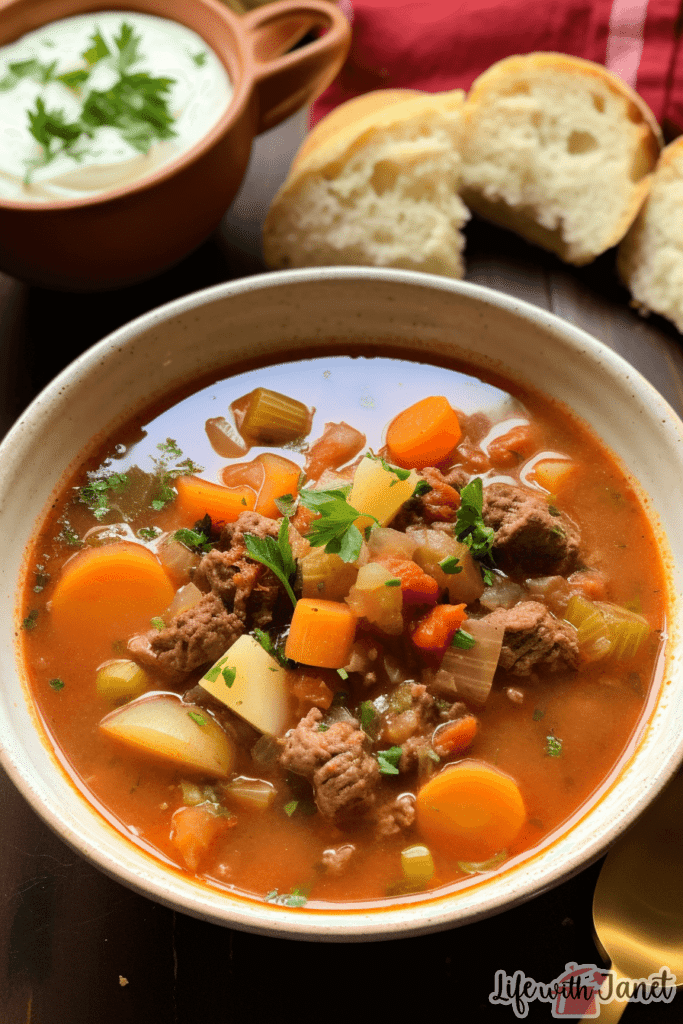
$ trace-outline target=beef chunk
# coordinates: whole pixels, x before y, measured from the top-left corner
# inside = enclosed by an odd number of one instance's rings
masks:
[[[545,495],[527,489],[503,483],[495,483],[484,489],[483,520],[496,531],[493,550],[496,563],[512,574],[528,576],[561,574],[566,575],[575,568],[579,549],[579,534],[577,528],[565,514],[552,514]]]
[[[143,637],[135,637],[129,644],[129,650],[137,658],[172,675],[189,672],[205,663],[217,660],[235,641],[244,631],[243,621],[233,612],[228,610],[220,599],[214,594],[210,593],[203,596],[199,603],[176,617],[167,628],[148,633]]]
[[[322,732],[318,728],[323,716],[319,708],[313,708],[283,740],[280,762],[283,767],[309,779],[313,783],[315,801],[321,814],[328,818],[343,817],[351,813],[364,814],[374,806],[377,786],[380,778],[377,762],[366,750],[367,738],[355,719],[335,723]]]
[[[321,858],[322,864],[327,873],[331,875],[338,875],[345,869],[349,861],[353,856],[355,852],[355,847],[351,844],[346,844],[341,846],[328,848],[324,850]]]
[[[415,820],[415,799],[412,793],[402,793],[398,797],[392,798],[381,805],[377,810],[375,823],[376,837],[381,839],[390,837],[410,828]]]
[[[411,499],[404,504],[391,524],[392,528],[403,531],[410,527],[422,527],[436,522],[443,523],[454,523],[460,503],[459,493],[436,467],[426,467],[420,471],[420,475],[430,484],[431,490],[425,494]]]
[[[500,608],[485,617],[487,621],[504,625],[504,639],[498,666],[517,676],[529,675],[536,665],[542,664],[552,670],[575,669],[578,664],[578,644],[576,631],[570,624],[556,618],[540,603],[526,600],[509,609]]]
[[[223,530],[217,547],[203,555],[193,577],[193,583],[205,594],[198,604],[175,618],[165,630],[154,630],[130,640],[129,651],[137,660],[176,678],[202,665],[215,661],[248,629],[266,627],[271,623],[275,607],[281,595],[280,583],[270,570],[246,557],[244,533],[253,533],[259,537],[277,536],[278,523],[256,513],[247,512],[241,514],[235,523],[228,524]]]

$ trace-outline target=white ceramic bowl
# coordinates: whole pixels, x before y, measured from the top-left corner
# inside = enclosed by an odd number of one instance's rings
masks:
[[[551,314],[504,295],[468,284],[409,272],[355,268],[324,268],[252,277],[190,295],[147,314],[109,336],[74,362],[36,399],[0,446],[0,572],[1,576],[0,653],[0,729],[2,764],[36,811],[68,843],[112,877],[162,903],[213,922],[272,935],[320,940],[407,936],[469,922],[518,903],[576,873],[604,850],[663,787],[683,757],[683,645],[678,630],[683,549],[679,495],[670,482],[683,479],[683,424],[657,392],[624,361],[591,337]],[[90,444],[93,435],[118,426],[130,412],[191,378],[253,356],[290,354],[323,338],[368,340],[380,348],[398,342],[419,354],[467,354],[479,364],[534,383],[585,419],[639,479],[670,546],[671,638],[664,682],[646,731],[619,775],[575,825],[544,848],[511,864],[488,880],[452,895],[388,910],[298,911],[224,895],[165,866],[122,837],[87,803],[61,769],[36,720],[21,677],[15,652],[16,594],[24,550],[34,524],[67,469]]]

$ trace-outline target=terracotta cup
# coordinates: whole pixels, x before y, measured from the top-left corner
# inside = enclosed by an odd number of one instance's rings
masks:
[[[137,181],[85,198],[35,203],[0,199],[0,269],[25,280],[45,286],[83,291],[118,287],[148,278],[174,264],[203,242],[215,228],[237,192],[246,169],[254,136],[276,125],[323,91],[339,71],[351,43],[349,22],[329,0],[280,0],[240,17],[216,0],[126,0],[120,6],[105,0],[0,0],[0,47],[57,19],[89,12],[118,9],[177,20],[200,35],[223,62],[233,86],[233,99],[219,121],[198,143],[176,159]],[[312,29],[323,32],[316,40],[291,51],[291,47]]]

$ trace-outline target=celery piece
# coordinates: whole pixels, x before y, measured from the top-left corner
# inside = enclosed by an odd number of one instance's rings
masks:
[[[311,411],[303,403],[284,395],[265,388],[257,388],[250,394],[247,406],[240,427],[240,432],[244,438],[260,445],[280,445],[295,441],[309,434],[311,423]]]
[[[401,850],[401,862],[404,875],[407,880],[426,883],[434,876],[434,863],[430,850],[424,845],[416,844]]]
[[[98,694],[116,703],[126,700],[131,700],[142,695],[149,688],[150,680],[146,672],[132,660],[124,659],[115,659],[101,666],[96,675],[95,683]]]
[[[508,858],[508,850],[502,850],[487,860],[482,862],[474,862],[458,861],[458,867],[467,874],[477,874],[492,871],[503,863]]]

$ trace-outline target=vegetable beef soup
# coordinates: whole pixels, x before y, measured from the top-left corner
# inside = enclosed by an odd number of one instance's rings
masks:
[[[605,448],[566,411],[530,390],[456,366],[432,366],[395,358],[312,354],[309,359],[246,370],[140,414],[96,451],[52,504],[28,556],[21,610],[21,645],[33,699],[61,762],[91,802],[136,844],[209,885],[291,907],[407,901],[454,886],[469,885],[549,842],[600,794],[635,743],[659,684],[664,639],[666,576],[653,529],[632,485]]]

